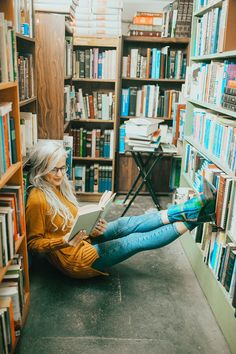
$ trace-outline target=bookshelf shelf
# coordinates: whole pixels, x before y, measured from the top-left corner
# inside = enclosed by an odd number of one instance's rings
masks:
[[[203,61],[209,61],[215,59],[222,59],[232,58],[236,57],[236,50],[232,50],[234,51],[227,51],[225,52],[212,54],[199,56],[193,56],[190,58],[192,62],[193,61],[198,61],[196,62]]]
[[[19,33],[16,33],[16,37],[17,39],[33,43],[35,43],[35,38],[30,38],[32,37],[25,36]]]
[[[72,76],[70,74],[69,76],[65,76],[64,80],[71,80],[72,78]]]
[[[22,107],[26,105],[36,101],[37,99],[37,97],[35,96],[33,97],[32,97],[28,99],[22,101],[21,100],[19,104],[20,106],[21,107]]]
[[[212,154],[208,151],[203,148],[200,144],[196,142],[190,137],[185,137],[186,142],[187,142],[197,149],[199,152],[209,160],[210,160],[216,165],[224,172],[230,176],[234,178],[236,178],[235,177],[232,171],[225,166],[224,165],[223,163]]]
[[[98,202],[100,199],[103,193],[93,192],[77,192],[76,195],[78,200],[82,202]]]
[[[106,123],[114,124],[114,120],[110,120],[96,119],[74,119],[69,122],[67,123],[74,122],[88,123],[92,124],[95,123],[108,124]]]
[[[159,43],[163,44],[168,43],[187,44],[191,41],[190,40],[189,38],[183,38],[159,37],[155,37],[137,36],[124,36],[124,41],[129,42],[141,42],[145,43],[146,42]]]
[[[195,105],[212,110],[219,113],[227,115],[231,117],[236,118],[236,112],[232,111],[230,111],[226,109],[219,107],[216,106],[216,105],[203,102],[201,102],[194,100],[190,99],[187,101]]]
[[[202,257],[202,252],[188,232],[187,231],[180,239],[182,245],[192,266],[197,278],[204,293],[217,319],[220,326],[225,331],[223,331],[227,341],[230,345],[231,349],[236,348],[236,339],[235,335],[236,331],[236,323],[234,315],[234,310],[227,297],[224,289],[222,289],[222,286],[217,280],[208,266],[203,262]]]
[[[5,83],[0,83],[0,91],[2,90],[9,89],[15,87],[17,87],[17,83],[15,82],[7,82]]]
[[[73,39],[73,45],[75,46],[79,46],[84,47],[82,46],[88,47],[86,46],[93,47],[97,47],[112,48],[117,47],[119,46],[120,38],[113,38],[91,37],[87,36],[85,37],[79,36],[81,37],[74,36]]]
[[[108,79],[98,79],[82,78],[72,78],[72,81],[75,82],[88,82],[93,83],[91,82],[98,83],[116,83],[116,80]]]
[[[181,84],[185,82],[185,80],[183,79],[178,79],[180,80],[174,79],[159,79],[143,78],[138,78],[122,77],[122,80],[127,81],[134,81],[145,82],[143,81],[148,82],[158,82],[173,83],[177,83]]]
[[[145,118],[147,117],[143,117],[129,116],[122,116],[119,118],[124,119],[140,118]],[[168,121],[172,121],[173,120],[167,117],[158,117],[154,119],[159,119]]]
[[[111,162],[114,160],[110,158],[96,157],[98,158],[94,157],[78,157],[74,156],[73,159],[73,160],[78,161],[98,161],[107,162]]]
[[[221,7],[222,5],[222,0],[217,0],[212,3],[212,2],[208,5],[203,7],[203,8],[196,12],[194,14],[195,17],[200,17],[206,13],[210,10],[217,7]]]
[[[14,164],[9,167],[4,175],[1,177],[0,182],[0,189],[7,183],[16,172],[20,169],[22,165],[21,162],[18,162]]]

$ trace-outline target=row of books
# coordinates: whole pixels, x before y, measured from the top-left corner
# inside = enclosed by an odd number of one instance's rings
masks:
[[[20,332],[22,325],[22,317],[25,300],[24,293],[24,272],[22,264],[22,255],[16,254],[12,260],[11,265],[9,265],[0,285],[0,353],[12,353],[14,349],[16,341],[16,337],[20,336]]]
[[[174,103],[178,102],[179,96],[179,91],[173,90],[165,90],[164,92],[160,92],[160,89],[158,85],[145,85],[139,88],[135,87],[123,88],[121,98],[121,116],[124,117],[129,116],[142,117],[155,118],[159,117],[163,117],[171,119],[173,114]]]
[[[33,10],[32,6],[33,0],[24,1],[20,0],[15,0],[14,2],[15,28],[16,32],[20,33],[26,36],[33,37]]]
[[[213,61],[209,64],[205,63],[192,63],[190,68],[187,69],[187,83],[188,93],[189,97],[195,100],[206,102],[220,106],[222,102],[222,97],[224,93],[226,87],[230,87],[230,83],[234,84],[236,76],[236,61],[225,60],[224,62],[217,61]]]
[[[20,123],[21,143],[21,155],[24,157],[29,154],[33,146],[37,144],[38,138],[38,133],[37,135],[38,129],[37,118],[37,114],[30,112],[20,112]]]
[[[123,8],[123,0],[80,0],[76,11],[74,23],[74,33],[79,36],[105,36],[117,37],[122,35],[121,17]]]
[[[14,118],[9,115],[12,110],[12,102],[7,102],[5,103],[0,103],[0,178],[7,170],[11,165],[17,162],[16,138],[15,133],[15,122]]]
[[[133,36],[144,36],[157,37],[161,37],[162,29],[162,24],[163,14],[162,12],[154,13],[152,12],[148,12],[138,11],[133,18],[132,22],[128,27],[128,35]]]
[[[0,82],[4,82],[15,81],[17,76],[17,63],[15,55],[16,51],[15,34],[11,21],[7,21],[4,16],[4,13],[0,12],[0,49],[1,47],[0,54]]]
[[[114,140],[114,131],[106,129],[105,130],[97,129],[88,130],[84,128],[75,129],[77,128],[71,128],[70,135],[73,136],[73,156],[78,157],[94,157],[113,158]]]
[[[176,50],[170,49],[170,46],[166,46],[160,49],[154,48],[131,48],[130,52],[127,56],[123,56],[122,61],[122,77],[141,78],[164,79],[185,79],[186,65],[187,59],[186,54],[181,50]]]
[[[205,223],[196,230],[195,235],[195,241],[200,244],[201,249],[203,254],[203,260],[209,267],[212,271],[217,280],[220,282],[225,289],[231,302],[233,307],[236,308],[236,246],[234,243],[230,242],[227,243],[226,234],[225,232],[211,224]]]
[[[196,28],[196,35],[193,52],[194,56],[198,56],[220,52],[223,50],[223,41],[225,26],[226,16],[225,11],[226,13],[226,1],[222,1],[222,8],[218,7],[214,8],[203,15],[202,17],[198,18]]]
[[[217,115],[203,109],[194,108],[193,113],[193,120],[192,133],[194,140],[202,146],[219,160],[224,162],[225,167],[231,171],[236,175],[236,122],[225,117]]]
[[[213,4],[214,2],[214,0],[196,0],[194,6],[195,4],[195,12],[197,12],[209,5]]]
[[[188,176],[192,182],[195,189],[200,191],[200,186],[201,176],[204,175],[210,183],[214,185],[217,191],[216,210],[216,225],[224,230],[228,223],[229,225],[232,219],[232,214],[229,209],[231,194],[233,183],[233,178],[224,173],[214,164],[210,161],[203,157],[194,147],[187,143],[186,148],[186,158],[184,167],[184,171]],[[234,230],[233,240],[236,241],[236,235]]]
[[[192,14],[193,10],[193,0],[175,0],[163,8],[163,20],[162,37],[190,37],[191,33]]]
[[[108,166],[97,164],[89,166],[81,165],[73,167],[73,178],[75,185],[75,190],[78,192],[103,192],[107,190],[112,190],[112,166]]]
[[[86,93],[84,95],[82,88],[79,88],[78,92],[75,92],[75,113],[77,118],[86,119],[114,120],[115,108],[115,96],[114,91],[94,91],[90,94]]]
[[[116,79],[116,60],[117,50],[107,50],[96,48],[92,48],[90,49],[86,49],[84,50],[80,49],[73,51],[73,78],[77,79],[81,78],[98,79]]]
[[[17,62],[18,73],[19,87],[19,99],[21,100],[25,100],[34,97],[35,93],[34,86],[35,85],[34,80],[33,54],[28,53],[30,54],[26,54],[18,55]]]
[[[24,208],[22,191],[20,186],[6,185],[0,190],[0,267],[5,267],[8,263],[13,257],[15,253],[15,241],[18,240],[24,231],[25,226],[24,221]]]

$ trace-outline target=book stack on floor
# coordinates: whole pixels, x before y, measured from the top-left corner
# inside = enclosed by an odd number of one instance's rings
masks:
[[[163,8],[163,20],[162,37],[190,37],[191,33],[191,28],[193,8],[193,0],[176,0]]]
[[[125,123],[126,145],[127,143],[126,149],[127,151],[132,150],[134,151],[153,152],[157,150],[160,144],[161,136],[161,131],[159,128],[159,124],[163,121],[159,119],[145,118],[135,118],[127,121]]]
[[[75,16],[76,7],[78,6],[79,0],[34,0],[34,10],[38,11],[42,11],[56,13],[61,13],[65,14],[70,15],[73,17]]]
[[[79,5],[76,10],[75,20],[73,25],[75,35],[80,36],[87,36],[116,37],[121,36],[122,32],[121,21],[122,12],[123,8],[123,0],[79,0]]]
[[[141,11],[136,13],[136,14],[133,18],[132,24],[129,24],[128,30],[129,28],[128,35],[131,36],[140,36],[157,37],[161,37],[162,31],[162,20],[163,16],[162,12],[155,13],[151,12],[141,12]]]

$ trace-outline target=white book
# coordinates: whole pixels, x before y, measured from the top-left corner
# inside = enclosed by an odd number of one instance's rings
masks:
[[[141,115],[141,106],[142,94],[142,90],[137,90],[137,94],[136,105],[136,117],[140,117]]]
[[[86,235],[90,235],[100,218],[105,218],[106,215],[110,208],[115,197],[115,193],[114,195],[111,191],[105,191],[102,196],[98,204],[94,205],[95,204],[79,207],[77,216],[76,217],[73,225],[70,231],[70,234],[69,241],[73,239],[77,233],[78,234],[80,230],[86,230]]]
[[[6,115],[6,114],[11,112],[12,108],[12,102],[0,102],[0,116]]]
[[[15,251],[14,231],[14,216],[13,214],[14,210],[10,207],[1,207],[0,205],[0,215],[6,216],[6,228],[7,234],[6,232],[7,241],[8,258],[9,260],[13,258]]]
[[[33,128],[32,117],[32,113],[30,112],[20,112],[20,117],[25,123],[25,133],[26,133],[25,137],[26,149],[26,153],[30,153],[30,151],[33,145]]]
[[[136,78],[137,76],[137,70],[138,54],[138,49],[134,48],[131,49],[131,53],[130,56],[131,54],[130,69],[131,69],[130,72],[130,77],[132,78]]]
[[[136,118],[132,119],[128,120],[130,121],[125,122],[126,126],[126,135],[130,134],[145,135],[149,135],[157,130],[159,126],[159,123],[163,121],[163,120],[156,119],[152,118]]]

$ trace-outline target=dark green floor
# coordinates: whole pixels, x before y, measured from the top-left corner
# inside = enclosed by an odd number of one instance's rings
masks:
[[[31,292],[31,303],[30,312],[17,349],[16,354],[122,354],[193,354],[197,353],[206,354],[230,354],[228,347],[194,275],[180,244],[179,240],[164,248],[139,254],[112,269],[109,277],[102,277],[84,281],[69,279],[62,275],[43,259],[34,259],[33,265],[30,270]],[[129,213],[138,214],[153,205],[148,197],[138,199],[136,204]],[[117,206],[112,209],[110,218],[120,215],[122,207]]]

